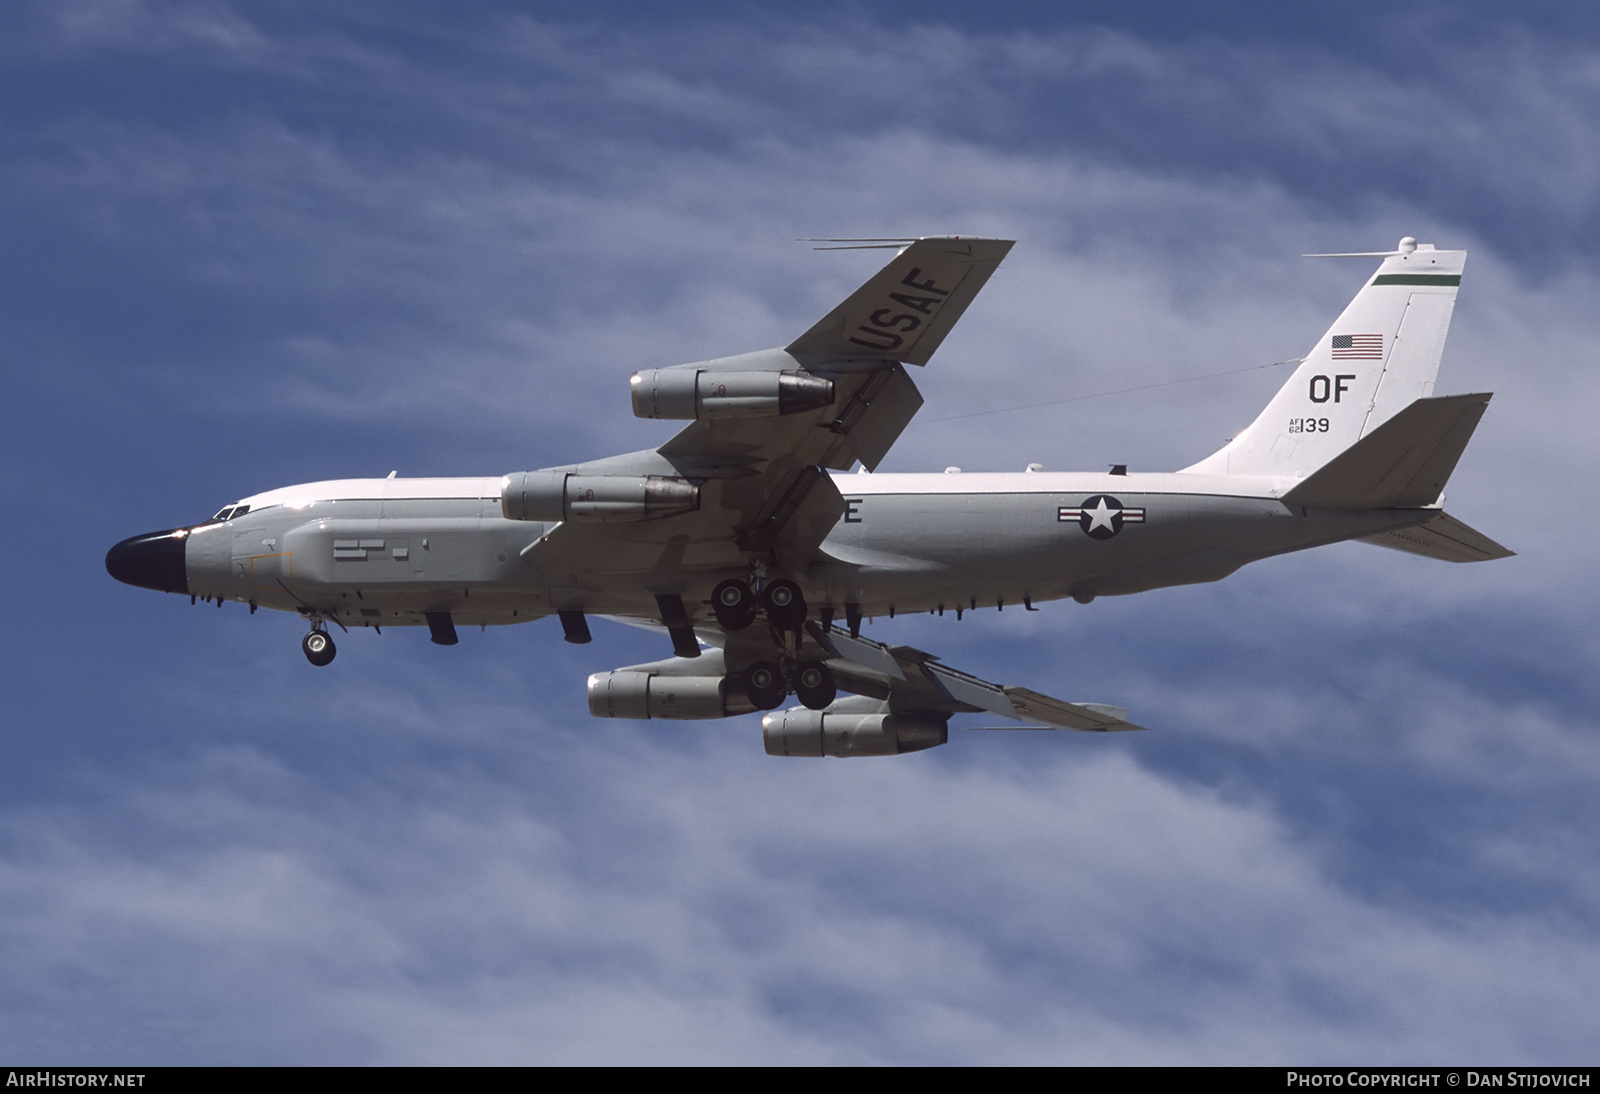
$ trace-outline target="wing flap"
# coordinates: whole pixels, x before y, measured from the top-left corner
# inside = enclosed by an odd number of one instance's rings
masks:
[[[808,631],[833,657],[856,665],[863,666],[889,679],[905,680],[906,676],[899,663],[886,646],[866,639],[853,638],[846,633],[830,628],[826,630],[813,625]]]
[[[832,469],[847,470],[857,459],[870,471],[875,469],[925,401],[916,386],[900,365],[875,372],[846,403],[835,419],[825,427],[838,436],[838,441],[819,462]]]
[[[742,550],[773,553],[781,564],[799,572],[808,564],[811,556],[845,512],[846,503],[830,477],[817,466],[805,465],[795,469],[785,487],[773,495],[752,526],[739,532],[737,539]]]

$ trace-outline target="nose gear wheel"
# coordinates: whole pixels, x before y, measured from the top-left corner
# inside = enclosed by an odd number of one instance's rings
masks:
[[[330,664],[336,656],[336,646],[327,632],[320,629],[314,629],[307,634],[302,642],[302,649],[311,664],[320,667]]]

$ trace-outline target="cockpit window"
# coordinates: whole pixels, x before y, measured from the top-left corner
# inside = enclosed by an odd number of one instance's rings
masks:
[[[238,516],[242,516],[250,511],[250,505],[239,504],[225,507],[216,514],[212,519],[216,521],[226,521]]]

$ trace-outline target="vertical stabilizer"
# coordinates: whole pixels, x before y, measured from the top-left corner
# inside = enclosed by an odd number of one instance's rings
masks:
[[[1380,266],[1257,419],[1219,451],[1185,470],[1215,474],[1305,478],[1420,398],[1431,396],[1466,257],[1466,251],[1443,251],[1407,238]]]

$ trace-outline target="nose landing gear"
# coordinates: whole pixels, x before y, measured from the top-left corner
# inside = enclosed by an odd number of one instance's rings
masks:
[[[320,667],[328,665],[334,660],[336,653],[336,646],[328,633],[316,626],[302,640],[302,649],[311,665]]]

